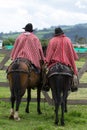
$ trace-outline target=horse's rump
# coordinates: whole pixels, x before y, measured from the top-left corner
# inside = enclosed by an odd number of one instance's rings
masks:
[[[17,59],[10,64],[7,70],[7,77],[9,81],[11,87],[12,85],[13,75],[17,75],[15,76],[19,75],[21,83],[21,86],[27,86],[28,88],[28,86],[32,88],[37,87],[37,86],[40,81],[40,73],[37,73],[36,71],[36,67],[34,70],[34,67],[31,62],[26,59],[22,58],[24,59],[21,58],[19,58]]]

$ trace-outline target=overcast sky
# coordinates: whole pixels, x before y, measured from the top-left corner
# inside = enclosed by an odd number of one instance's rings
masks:
[[[68,25],[73,25],[81,23],[87,23],[87,0],[0,0],[0,32],[19,31],[23,31],[22,28],[23,27],[28,23],[30,22],[33,24],[34,28],[42,29],[43,28],[47,28],[51,26]]]

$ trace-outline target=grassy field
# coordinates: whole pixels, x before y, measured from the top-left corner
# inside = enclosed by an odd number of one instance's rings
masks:
[[[62,128],[59,123],[59,126],[55,126],[54,123],[54,107],[52,106],[50,106],[46,103],[41,103],[41,109],[43,114],[42,115],[38,115],[36,109],[37,104],[31,102],[30,105],[30,113],[28,114],[25,113],[25,109],[26,103],[24,102],[21,103],[20,108],[19,115],[20,113],[21,121],[18,122],[13,120],[9,120],[10,107],[10,103],[9,102],[5,102],[1,100],[0,101],[0,130],[87,130],[87,105],[68,105],[68,113],[65,113],[65,126],[63,127]],[[87,88],[81,88],[83,89],[79,89],[78,92],[70,93],[68,99],[87,99]],[[1,87],[0,85],[0,98],[10,97],[10,94],[9,87]],[[2,70],[0,70],[0,82],[5,81],[3,82],[7,82],[6,76],[6,72]],[[87,73],[85,73],[82,77],[80,81],[84,83],[87,82]],[[76,63],[78,67],[82,67],[82,66],[84,63],[84,59],[81,60]],[[32,90],[32,97],[36,97],[36,91],[34,90]],[[0,61],[2,60],[3,56],[1,56]],[[5,64],[8,65],[9,65],[10,61],[9,62]],[[49,92],[50,97],[51,96],[51,92]],[[26,94],[23,96],[26,97]],[[43,95],[42,96],[43,98]]]
[[[39,115],[37,114],[36,109],[36,103],[31,103],[30,106],[30,113],[28,114],[25,113],[25,106],[26,104],[22,102],[20,106],[20,113],[19,111],[21,119],[19,122],[13,120],[9,120],[10,103],[4,102],[0,102],[0,130],[87,130],[87,106],[75,105],[68,105],[68,113],[65,113],[65,125],[64,127],[60,126],[60,123],[59,126],[55,126],[54,123],[54,107],[52,106],[50,106],[46,103],[41,103],[41,107],[42,111],[43,114]]]

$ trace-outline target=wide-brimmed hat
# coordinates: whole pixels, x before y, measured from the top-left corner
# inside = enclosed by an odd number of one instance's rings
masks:
[[[55,28],[55,32],[54,36],[58,36],[59,35],[64,34],[63,30],[59,27],[57,28]]]
[[[35,31],[33,29],[33,25],[30,23],[28,23],[23,29],[26,31],[31,32]]]

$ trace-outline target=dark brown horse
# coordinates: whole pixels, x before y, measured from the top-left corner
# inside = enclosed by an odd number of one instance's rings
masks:
[[[22,98],[25,93],[25,92],[27,88],[27,105],[25,110],[28,114],[29,112],[29,103],[31,99],[31,89],[33,89],[37,88],[37,110],[39,114],[41,114],[40,105],[40,99],[41,85],[42,87],[41,82],[41,73],[39,72],[38,71],[32,63],[25,59],[18,58],[20,59],[17,59],[13,62],[12,62],[8,68],[7,73],[7,80],[8,78],[11,94],[11,111],[10,116],[9,118],[11,119],[20,120],[20,118],[18,114],[19,108],[21,101]],[[15,103],[16,101],[16,108],[14,108]]]
[[[47,75],[48,83],[48,84],[52,91],[52,96],[54,101],[55,109],[55,124],[58,125],[59,119],[59,114],[58,116],[59,112],[59,107],[61,104],[61,118],[60,116],[61,120],[60,120],[62,127],[65,123],[64,122],[64,112],[67,112],[67,101],[68,93],[71,87],[72,79],[73,72],[72,71],[69,67],[59,63],[56,64],[52,67],[50,68]]]

